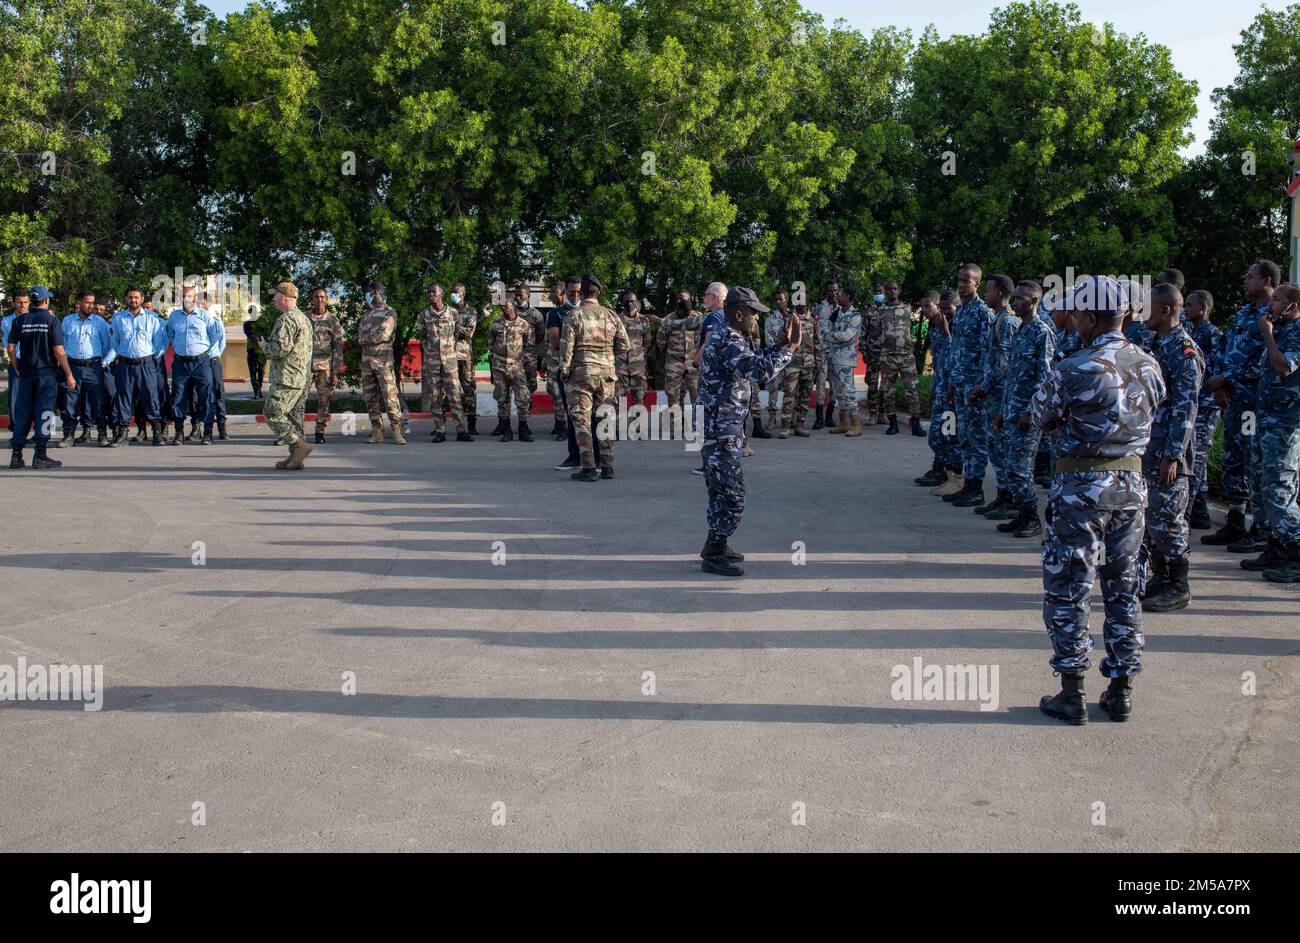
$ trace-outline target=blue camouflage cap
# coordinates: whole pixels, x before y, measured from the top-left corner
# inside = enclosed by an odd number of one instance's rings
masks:
[[[1095,314],[1115,316],[1127,313],[1129,305],[1129,297],[1124,285],[1111,276],[1084,276],[1075,283],[1071,292],[1069,307],[1075,310],[1089,311]]]

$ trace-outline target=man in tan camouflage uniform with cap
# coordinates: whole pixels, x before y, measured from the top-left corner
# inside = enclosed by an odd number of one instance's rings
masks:
[[[634,292],[628,291],[623,294],[623,311],[620,316],[628,338],[628,349],[616,358],[616,378],[615,395],[618,403],[623,404],[630,392],[635,406],[643,406],[647,390],[646,351],[650,335],[651,323],[641,312],[641,304]]]
[[[330,416],[330,400],[342,367],[343,345],[343,333],[340,321],[327,310],[327,294],[325,289],[317,287],[311,292],[311,310],[307,315],[312,325],[313,337],[311,386],[315,389],[317,397],[317,417],[315,427],[315,442],[325,443],[325,432]]]
[[[431,437],[434,443],[445,442],[445,412],[450,411],[457,430],[456,441],[473,442],[473,437],[468,434],[461,406],[456,347],[457,320],[455,310],[444,303],[442,285],[434,283],[428,286],[427,293],[430,303],[417,317],[417,335],[421,348],[421,395],[422,411],[432,412],[434,427]]]
[[[397,313],[386,305],[385,288],[380,284],[372,284],[366,294],[369,310],[362,318],[358,328],[358,342],[361,349],[360,365],[362,394],[373,426],[367,444],[384,442],[383,417],[386,413],[391,423],[394,443],[405,446],[406,442],[402,429],[402,419],[394,368],[394,337],[397,326]]]
[[[880,346],[878,356],[880,386],[878,407],[868,410],[881,417],[888,417],[889,427],[887,434],[898,434],[899,430],[896,412],[896,384],[901,377],[904,387],[912,434],[919,436],[926,435],[921,426],[917,376],[912,335],[913,314],[910,306],[900,300],[898,283],[890,281],[884,287],[885,300],[877,307],[875,315]]]
[[[569,396],[570,416],[578,446],[582,469],[570,476],[575,480],[590,482],[614,477],[612,463],[613,437],[598,436],[603,468],[597,473],[591,426],[593,408],[612,404],[616,377],[615,360],[628,349],[628,336],[620,318],[598,302],[603,286],[595,275],[584,276],[581,284],[582,302],[566,319],[561,342],[559,370]]]
[[[771,346],[772,338],[780,335],[784,328],[785,322],[790,318],[789,296],[785,290],[777,290],[773,296],[774,306],[764,318],[762,331],[764,344]],[[766,387],[768,395],[767,408],[767,429],[779,429],[777,420],[778,394],[783,388],[782,372],[778,371]]]
[[[685,405],[685,397],[688,392],[693,407],[698,400],[698,366],[695,359],[700,330],[705,316],[692,308],[689,291],[678,293],[677,306],[671,314],[658,322],[659,328],[655,343],[665,351],[665,389],[668,407],[677,406],[680,411]]]
[[[777,438],[786,438],[792,434],[797,437],[810,437],[804,426],[809,407],[808,403],[817,381],[819,365],[824,359],[821,344],[821,335],[814,320],[807,310],[806,304],[795,305],[794,311],[785,320],[798,319],[801,325],[801,341],[790,362],[781,372],[782,390],[781,423]],[[775,333],[771,337],[779,337],[782,333]]]
[[[268,426],[290,449],[289,457],[274,464],[281,470],[302,470],[306,458],[314,448],[304,438],[303,418],[310,378],[313,346],[313,331],[311,322],[297,307],[298,290],[293,283],[286,281],[277,285],[273,293],[273,302],[281,313],[274,325],[265,347],[269,372],[269,386],[264,407],[265,418]]]
[[[501,435],[503,443],[514,439],[510,426],[511,396],[513,392],[518,419],[520,441],[527,442],[533,441],[528,425],[532,394],[528,391],[524,366],[524,356],[534,342],[534,327],[518,314],[513,301],[506,299],[501,316],[492,321],[489,330],[489,346],[490,366],[499,420],[491,435]]]
[[[531,292],[526,284],[521,283],[515,290],[513,295],[514,307],[520,318],[528,322],[534,332],[530,343],[526,345],[522,359],[526,387],[530,398],[536,389],[539,367],[543,367],[548,346],[546,337],[545,314],[531,304]]]
[[[862,306],[862,330],[859,338],[858,345],[865,369],[864,376],[866,395],[863,402],[866,412],[865,424],[870,425],[885,421],[884,414],[879,409],[881,382],[881,365],[883,346],[882,324],[880,318],[880,305],[885,302],[884,285],[877,284],[870,299]]]
[[[473,341],[478,321],[478,313],[467,303],[466,286],[462,283],[456,283],[452,289],[451,303],[456,312],[457,326],[457,339],[456,343],[458,376],[461,394],[461,405],[471,435],[477,435],[477,400],[474,370]]]

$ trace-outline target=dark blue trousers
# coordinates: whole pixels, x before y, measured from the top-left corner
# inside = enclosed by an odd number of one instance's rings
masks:
[[[157,373],[151,360],[138,364],[130,364],[118,359],[116,366],[115,377],[116,390],[114,424],[122,428],[126,428],[137,414],[147,421],[156,421],[160,420],[159,407],[159,395]]]
[[[106,392],[104,384],[105,371],[101,364],[77,365],[70,366],[77,388],[67,391],[62,415],[65,434],[72,432],[79,423],[84,429],[107,423],[106,408]]]
[[[25,447],[30,435],[37,447],[45,446],[50,438],[54,420],[58,384],[54,370],[41,370],[30,375],[17,378],[16,390],[12,398],[14,409],[11,419],[13,424],[11,446],[14,450]]]
[[[211,425],[215,422],[224,422],[227,417],[224,395],[224,373],[220,357],[213,357],[209,362],[211,370],[211,394],[208,401],[208,409],[204,412],[197,410],[197,403],[193,404],[196,411],[190,414],[206,425]]]
[[[175,357],[172,366],[171,417],[176,424],[183,424],[188,404],[193,403],[192,415],[205,418],[210,407],[212,376],[211,369],[206,358],[194,361],[184,361],[179,357]]]

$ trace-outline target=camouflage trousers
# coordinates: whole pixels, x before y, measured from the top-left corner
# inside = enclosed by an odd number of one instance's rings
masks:
[[[814,387],[816,395],[816,404],[824,408],[830,401],[828,394],[828,388],[830,384],[827,360],[823,357],[817,360]]]
[[[556,379],[559,359],[557,351],[548,351],[546,363],[547,371],[546,389],[552,400],[552,411],[556,425],[563,425],[567,422],[563,399],[560,392],[559,384]]]
[[[1189,527],[1187,512],[1192,479],[1181,475],[1176,478],[1174,484],[1167,487],[1160,484],[1156,471],[1146,475],[1148,504],[1145,515],[1144,537],[1138,570],[1140,575],[1145,574],[1147,561],[1154,554],[1170,560],[1183,560],[1190,556]]]
[[[1011,493],[1013,503],[1016,507],[1037,509],[1037,494],[1034,482],[1034,470],[1041,430],[1031,424],[1029,431],[1021,431],[1016,422],[1004,419],[1002,431],[999,436],[1005,444],[1002,450],[1004,468],[998,474],[998,485]]]
[[[717,439],[705,440],[702,449],[702,458],[708,499],[706,515],[709,529],[722,537],[730,537],[739,525],[744,511],[745,493],[742,452],[743,440],[738,436],[725,436]]]
[[[1300,545],[1300,510],[1297,506],[1297,495],[1300,490],[1298,471],[1300,467],[1300,429],[1293,420],[1288,424],[1267,416],[1262,419],[1255,440],[1259,443],[1256,447],[1257,459],[1255,463],[1260,481],[1260,502],[1256,507],[1256,519],[1262,518],[1261,528],[1267,536],[1290,546]]]
[[[781,373],[781,425],[784,430],[789,431],[803,426],[809,409],[808,405],[816,378],[816,364],[811,356],[793,359]]]
[[[315,389],[317,397],[315,431],[324,433],[330,418],[330,406],[333,389],[330,379],[331,371],[329,367],[314,368],[311,377],[311,387]]]
[[[401,411],[392,364],[380,362],[367,363],[363,360],[361,367],[361,391],[372,425],[381,422],[382,416],[386,414],[394,425],[401,424]]]
[[[698,398],[698,368],[688,354],[684,359],[670,354],[665,366],[665,390],[668,405],[682,408],[684,404],[685,394],[689,393],[691,405],[695,405]]]
[[[296,389],[275,386],[269,391],[264,404],[264,414],[267,426],[290,447],[304,439],[304,417],[308,388]]]
[[[1251,495],[1249,452],[1249,441],[1251,437],[1244,434],[1243,429],[1245,422],[1242,414],[1254,412],[1255,402],[1232,399],[1224,414],[1222,484],[1225,498],[1230,505],[1247,503]]]
[[[1141,652],[1144,647],[1139,592],[1138,560],[1145,526],[1143,509],[1113,510],[1083,506],[1053,497],[1048,502],[1042,557],[1044,594],[1043,617],[1054,650],[1050,665],[1055,672],[1082,672],[1090,668],[1093,642],[1089,632],[1090,594],[1099,575],[1105,611],[1103,634],[1107,654],[1099,668],[1106,678],[1134,675],[1141,670]]]
[[[461,407],[464,414],[467,418],[477,418],[477,402],[476,387],[474,375],[474,365],[472,361],[467,359],[458,359],[457,366],[461,397]]]
[[[440,359],[432,359],[427,356],[423,359],[421,373],[421,412],[431,412],[436,432],[445,432],[445,413],[450,412],[458,432],[465,431],[466,427],[459,394],[459,386],[456,372]]]
[[[960,444],[964,475],[967,480],[983,480],[989,459],[988,448],[989,433],[985,401],[970,403],[969,396],[975,385],[960,384],[953,387],[954,407],[957,420],[957,433]]]
[[[594,410],[603,405],[613,405],[615,382],[612,378],[593,376],[567,381],[565,386],[569,404],[569,414],[583,469],[595,468],[595,446],[599,446],[602,464],[607,468],[612,468],[613,438],[596,435],[597,443],[593,444],[592,416]]]
[[[1003,391],[999,390],[984,398],[982,402],[985,412],[985,421],[987,433],[987,446],[989,463],[992,467],[1000,487],[1004,487],[1003,483],[1008,475],[1007,466],[1009,459],[1007,452],[1009,444],[1008,428],[1004,422],[1003,432],[999,433],[994,429],[996,410],[993,404],[1001,401]]]
[[[876,417],[881,414],[882,404],[882,386],[879,362],[869,361],[864,359],[864,365],[865,369],[863,379],[866,392],[864,400],[868,417],[868,422],[874,422]],[[888,404],[892,412],[893,398],[891,394]]]
[[[789,366],[785,369],[777,372],[765,387],[768,395],[766,408],[769,420],[769,425],[773,425],[776,416],[778,403],[778,394],[782,392],[784,384],[783,377],[787,369],[797,369]]]
[[[496,401],[499,417],[508,421],[511,414],[511,395],[513,394],[516,413],[520,423],[528,423],[531,409],[531,392],[527,385],[524,363],[521,361],[511,366],[503,368],[494,368],[492,372],[493,386],[493,394]]]
[[[1190,490],[1190,495],[1193,500],[1207,495],[1208,487],[1208,457],[1212,447],[1221,412],[1220,408],[1200,406],[1198,410],[1195,423],[1193,450],[1193,480]]]
[[[538,360],[534,351],[529,350],[524,352],[521,357],[521,363],[524,375],[524,381],[530,396],[537,389],[538,366]]]
[[[907,408],[910,416],[920,418],[921,414],[915,360],[910,354],[904,353],[894,356],[886,356],[881,360],[878,374],[880,386],[880,414],[891,415],[896,414],[896,387],[900,379],[903,384]]]
[[[622,368],[618,369],[615,385],[615,396],[619,403],[625,402],[628,395],[632,395],[634,405],[644,405],[647,389],[647,379],[645,363],[643,362],[637,365],[630,365],[627,369]]]
[[[853,371],[856,364],[856,352],[853,357],[843,356],[828,358],[827,367],[832,383],[837,411],[844,411],[850,415],[855,414],[857,406],[856,385]]]
[[[946,403],[947,382],[936,375],[932,383],[932,391],[931,420],[928,435],[928,444],[934,454],[936,460],[947,470],[961,470],[962,463],[957,434],[946,434],[943,428],[951,422],[950,428],[956,428],[956,411]]]

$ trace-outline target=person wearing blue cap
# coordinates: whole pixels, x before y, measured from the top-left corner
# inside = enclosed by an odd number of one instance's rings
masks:
[[[32,437],[35,446],[34,469],[53,469],[61,467],[61,462],[48,458],[47,451],[54,415],[57,390],[57,370],[62,370],[69,390],[75,388],[76,384],[65,353],[60,322],[50,313],[48,305],[53,293],[44,286],[36,286],[29,292],[33,308],[12,322],[6,345],[7,354],[17,373],[18,390],[13,397],[12,432],[10,469],[26,468],[23,452],[28,436]]]
[[[1071,318],[1083,347],[1054,366],[1030,403],[1031,421],[1045,433],[1055,434],[1057,459],[1047,504],[1042,555],[1044,593],[1043,618],[1053,646],[1052,669],[1062,677],[1062,691],[1039,701],[1042,712],[1077,726],[1088,721],[1083,677],[1091,665],[1090,592],[1099,575],[1105,610],[1103,629],[1106,653],[1099,670],[1111,681],[1098,704],[1116,722],[1130,717],[1132,677],[1141,670],[1142,628],[1138,558],[1144,532],[1147,491],[1142,458],[1150,441],[1156,409],[1167,393],[1158,362],[1123,337],[1120,328],[1129,303],[1125,291],[1113,278],[1085,277],[1076,284],[1071,301]]]

